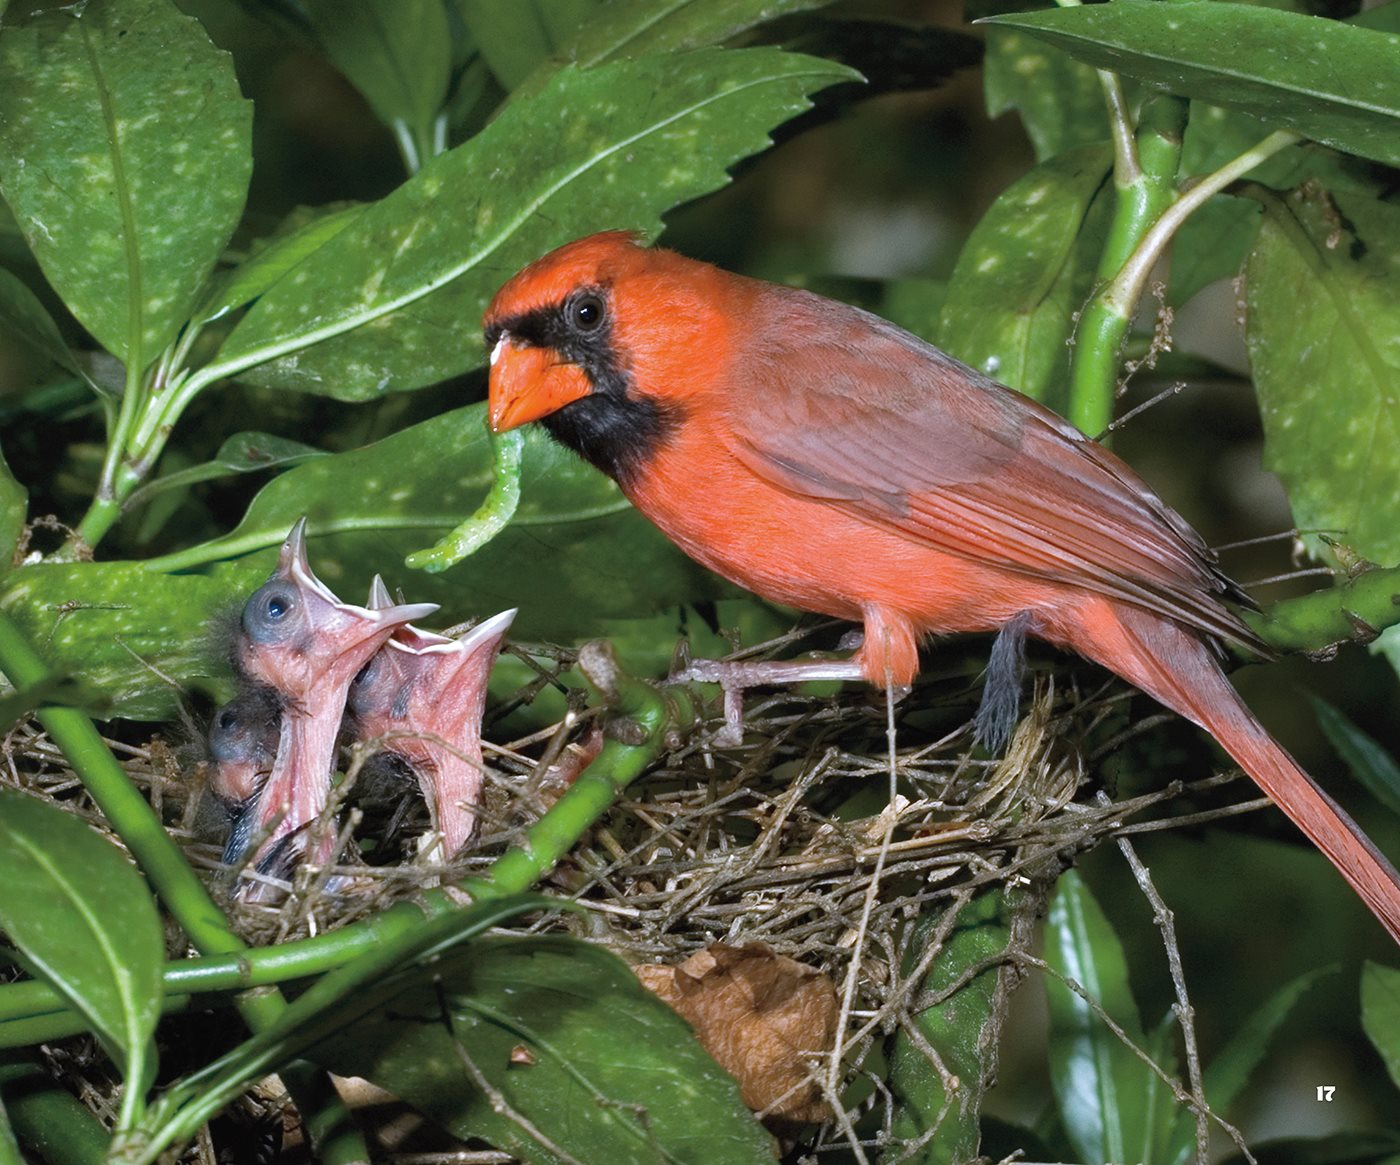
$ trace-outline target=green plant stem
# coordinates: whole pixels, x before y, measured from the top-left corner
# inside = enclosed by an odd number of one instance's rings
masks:
[[[1114,181],[1116,195],[1113,218],[1098,269],[1100,281],[1111,281],[1171,203],[1180,160],[1181,142],[1188,106],[1184,99],[1162,95],[1145,102],[1138,127],[1130,136],[1131,149],[1116,142]],[[1089,435],[1102,434],[1113,418],[1121,348],[1136,310],[1136,299],[1125,316],[1112,311],[1100,292],[1085,308],[1077,329],[1071,374],[1069,420]],[[1110,101],[1110,112],[1116,124],[1128,114]]]
[[[246,945],[234,932],[149,805],[110,752],[90,718],[74,708],[53,707],[41,709],[35,715],[78,774],[90,796],[114,828],[196,948],[205,953],[226,954],[247,950]],[[50,673],[7,612],[0,611],[0,668],[18,690],[46,680]],[[309,1068],[294,1067],[283,1077],[301,1112],[311,1114],[331,1106],[343,1114],[343,1109],[326,1079]],[[278,992],[264,989],[244,992],[235,1003],[242,1017],[255,1032],[275,1022],[287,1004]],[[357,1134],[350,1143],[322,1146],[322,1157],[328,1162],[350,1162],[368,1153]],[[348,1118],[332,1113],[337,1123]]]
[[[132,432],[141,418],[152,410],[151,394],[142,370],[130,358],[129,352],[123,392],[115,423],[109,431],[106,451],[93,503],[77,528],[78,539],[89,547],[96,546],[120,514],[120,468],[126,460]],[[138,328],[134,331],[132,353],[138,350],[135,346],[140,334]]]
[[[1289,131],[1275,131],[1255,146],[1244,152],[1182,193],[1145,235],[1103,296],[1106,303],[1119,316],[1126,316],[1140,299],[1153,266],[1184,221],[1210,198],[1275,154],[1301,140],[1299,136]]]
[[[1130,239],[1134,245],[1110,281],[1093,297],[1081,316],[1072,371],[1070,419],[1087,434],[1101,433],[1111,420],[1119,353],[1154,267],[1185,220],[1204,203],[1272,155],[1300,140],[1296,134],[1279,130],[1179,195],[1154,218],[1133,219],[1124,229],[1124,240]]]
[[[26,1057],[11,1053],[0,1060],[0,1087],[13,1128],[23,1142],[36,1151],[46,1161],[74,1165],[99,1165],[104,1161],[109,1140],[107,1133],[93,1115],[64,1088],[53,1080],[42,1066]]]
[[[1247,612],[1245,617],[1253,629],[1272,646],[1281,651],[1320,652],[1346,642],[1368,643],[1379,632],[1400,624],[1400,567],[1366,569],[1340,585],[1276,603],[1263,612]]]

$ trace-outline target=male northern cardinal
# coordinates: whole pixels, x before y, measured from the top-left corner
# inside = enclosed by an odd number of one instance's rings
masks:
[[[872,314],[810,293],[734,275],[665,250],[643,250],[628,233],[608,232],[569,243],[523,269],[496,294],[483,319],[490,360],[489,423],[497,433],[534,420],[613,478],[636,507],[701,564],[772,601],[864,623],[864,643],[849,662],[692,668],[691,677],[762,683],[784,666],[788,677],[863,678],[879,685],[908,685],[917,672],[919,639],[945,632],[1003,630],[993,680],[1014,681],[1019,638],[1028,633],[1102,664],[1210,733],[1335,864],[1393,936],[1400,942],[1400,876],[1343,811],[1260,725],[1221,671],[1221,645],[1237,644],[1267,656],[1267,648],[1226,602],[1246,598],[1222,573],[1202,539],[1121,460],[1044,407]]]
[[[476,625],[456,640],[405,624],[397,628],[352,683],[347,706],[359,741],[378,741],[383,749],[405,761],[417,776],[432,814],[433,826],[442,834],[441,860],[450,860],[466,843],[475,829],[484,773],[480,732],[490,670],[516,611],[512,608]],[[393,602],[381,579],[375,578],[367,607],[372,610],[390,609]]]
[[[245,605],[235,648],[235,664],[244,679],[270,688],[280,697],[282,712],[275,761],[257,793],[252,817],[240,826],[244,846],[257,835],[267,835],[253,860],[259,873],[285,876],[299,855],[321,864],[331,859],[335,838],[329,830],[311,846],[306,833],[326,806],[348,688],[358,672],[397,627],[438,610],[436,604],[409,604],[370,610],[341,602],[312,572],[307,560],[303,518],[291,531],[282,548],[276,570]]]

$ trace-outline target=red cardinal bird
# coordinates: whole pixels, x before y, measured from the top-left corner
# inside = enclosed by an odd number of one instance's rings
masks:
[[[417,776],[432,814],[433,825],[442,835],[441,860],[450,860],[467,843],[476,826],[484,773],[480,733],[487,692],[487,680],[505,634],[517,612],[513,608],[480,623],[456,640],[405,624],[398,628],[362,671],[351,687],[348,704],[360,740],[382,740],[383,749],[403,759]],[[381,579],[375,578],[367,607],[373,611],[392,607],[392,600]]]
[[[341,602],[311,571],[306,553],[303,519],[296,524],[283,545],[276,570],[245,606],[235,650],[235,662],[244,679],[272,688],[281,697],[282,711],[276,757],[254,803],[252,819],[234,831],[244,844],[260,833],[269,833],[254,859],[259,872],[284,876],[308,844],[305,832],[325,808],[336,754],[336,745],[350,684],[363,666],[399,626],[437,610],[437,604],[408,604],[373,611]],[[332,856],[334,837],[328,833],[306,857],[322,864]]]
[[[847,664],[740,666],[726,676],[740,683],[772,680],[776,666],[796,677],[864,678],[879,685],[908,685],[917,672],[919,640],[940,633],[1002,630],[989,677],[1001,685],[1014,670],[1020,637],[1027,633],[1100,663],[1211,733],[1339,869],[1398,942],[1400,938],[1400,876],[1343,811],[1260,725],[1221,671],[1220,647],[1233,643],[1267,655],[1268,650],[1226,602],[1246,598],[1220,571],[1203,540],[1124,463],[1052,412],[874,315],[806,292],[742,277],[667,251],[642,249],[627,233],[609,232],[569,243],[522,270],[497,293],[483,320],[491,363],[489,421],[497,433],[534,420],[613,478],[636,507],[682,548],[708,568],[772,601],[865,624],[863,645]],[[999,693],[993,692],[984,734],[995,735]],[[727,677],[713,664],[692,678]]]

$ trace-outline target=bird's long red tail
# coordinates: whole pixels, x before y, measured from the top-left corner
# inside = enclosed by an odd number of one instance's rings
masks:
[[[1400,943],[1400,875],[1358,826],[1261,725],[1228,680],[1204,642],[1174,622],[1146,611],[1105,603],[1086,614],[1072,645],[1082,654],[1095,659],[1175,711],[1207,730],[1278,806],[1331,861],[1394,938]]]

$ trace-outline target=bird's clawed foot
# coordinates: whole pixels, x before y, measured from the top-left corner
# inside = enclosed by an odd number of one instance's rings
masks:
[[[867,678],[858,659],[805,661],[745,661],[691,660],[683,658],[676,663],[667,683],[720,683],[724,696],[725,725],[715,733],[714,743],[722,747],[733,747],[741,743],[743,735],[743,695],[748,688],[763,686],[786,686],[812,681],[859,681]]]

